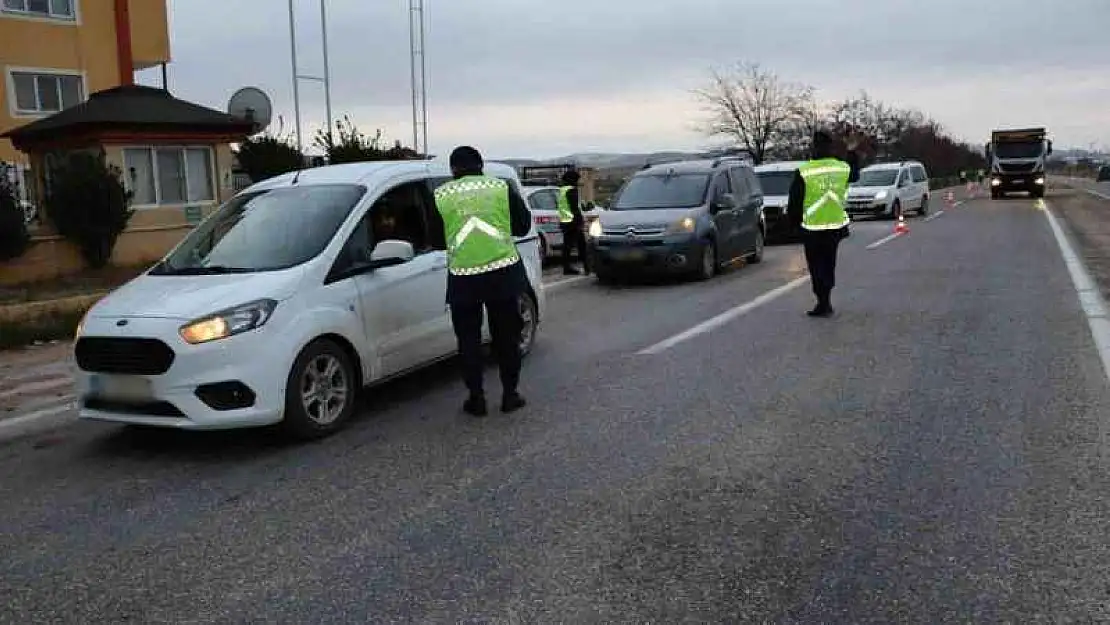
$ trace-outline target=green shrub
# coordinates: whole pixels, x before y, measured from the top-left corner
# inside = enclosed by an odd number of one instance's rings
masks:
[[[20,257],[28,248],[30,239],[23,209],[14,190],[10,186],[7,179],[6,172],[0,166],[0,262]]]
[[[118,236],[125,229],[133,211],[130,207],[132,195],[124,186],[119,168],[107,163],[102,153],[74,152],[64,156],[50,172],[50,182],[45,203],[48,217],[60,234],[76,246],[89,267],[98,269],[107,265]]]
[[[257,138],[251,138],[240,144],[237,155],[240,168],[246,173],[253,184],[285,173],[303,168],[305,163],[303,154],[281,136],[265,135]]]

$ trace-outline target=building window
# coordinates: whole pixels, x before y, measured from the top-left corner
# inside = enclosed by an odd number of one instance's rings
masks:
[[[30,16],[72,21],[76,15],[75,6],[76,0],[1,0],[3,13],[18,14]]]
[[[160,148],[124,148],[125,177],[129,188],[134,195],[132,202],[134,206],[177,206],[195,203],[212,202],[216,200],[213,167],[213,151],[210,147]]]
[[[82,76],[77,74],[53,73],[39,73],[20,71],[11,71],[11,85],[14,91],[15,113],[33,115],[55,113],[78,104],[84,100],[84,88]]]

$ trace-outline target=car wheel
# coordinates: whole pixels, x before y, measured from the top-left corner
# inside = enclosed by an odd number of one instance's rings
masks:
[[[520,352],[522,356],[527,355],[533,348],[536,338],[536,333],[538,326],[538,309],[535,298],[528,291],[519,296],[519,308],[522,321],[520,340]]]
[[[330,435],[341,428],[354,412],[358,381],[353,364],[346,351],[334,342],[326,339],[319,339],[307,345],[297,358],[290,372],[286,387],[285,413],[282,425],[286,432],[300,439],[314,439]]]
[[[750,264],[757,264],[762,262],[765,248],[765,238],[762,229],[758,229],[757,232],[755,247],[754,251],[748,256],[747,261]]]
[[[920,216],[924,216],[928,214],[928,210],[929,196],[923,196],[921,200],[921,204],[920,208],[918,212]]]
[[[718,268],[717,251],[714,243],[711,241],[703,246],[699,267],[697,271],[697,279],[702,281],[711,279],[716,273]]]

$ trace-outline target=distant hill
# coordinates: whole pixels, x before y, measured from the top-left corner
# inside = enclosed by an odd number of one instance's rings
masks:
[[[663,151],[648,153],[578,153],[559,158],[547,159],[530,159],[514,158],[492,159],[517,167],[572,164],[578,167],[602,170],[614,170],[637,169],[647,164],[654,164],[701,158],[710,158],[724,154],[725,151],[692,152],[674,151]]]

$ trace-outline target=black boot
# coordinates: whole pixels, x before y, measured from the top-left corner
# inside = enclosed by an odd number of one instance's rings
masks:
[[[502,413],[510,413],[524,407],[527,402],[518,392],[512,391],[504,395],[502,400],[501,409]]]
[[[463,402],[463,411],[472,416],[479,417],[487,416],[487,405],[484,395],[475,393],[471,393],[469,397]]]

